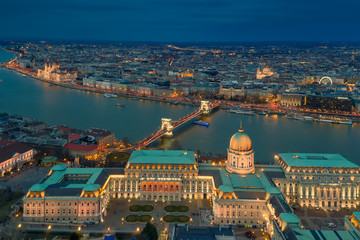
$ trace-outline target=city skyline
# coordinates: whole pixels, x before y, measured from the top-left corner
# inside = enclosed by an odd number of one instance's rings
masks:
[[[0,20],[4,24],[0,24],[0,39],[89,40],[138,41],[180,42],[195,41],[203,42],[262,41],[360,41],[360,35],[356,30],[358,22],[356,18],[360,5],[357,1],[350,0],[340,3],[336,1],[303,1],[299,2],[265,1],[254,3],[250,1],[239,2],[230,0],[222,1],[168,1],[124,1],[120,2],[108,1],[101,3],[94,1],[63,1],[59,2],[37,1],[29,3],[24,1],[11,2],[7,1],[0,2]]]

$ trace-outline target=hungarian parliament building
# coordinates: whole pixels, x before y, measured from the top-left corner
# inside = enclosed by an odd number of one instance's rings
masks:
[[[292,206],[313,207],[330,210],[337,210],[343,208],[357,208],[359,204],[360,183],[359,174],[359,166],[355,164],[338,154],[302,153],[281,153],[274,156],[275,165],[254,165],[254,153],[251,140],[241,128],[231,137],[225,164],[198,163],[196,154],[192,151],[172,150],[141,150],[133,152],[125,168],[71,168],[66,165],[55,165],[44,179],[39,183],[32,186],[23,199],[23,218],[25,222],[42,223],[78,223],[101,222],[107,214],[106,206],[112,198],[127,199],[135,199],[154,202],[159,201],[183,201],[189,199],[207,199],[211,202],[214,224],[229,224],[263,228],[275,237],[280,235],[287,223],[294,221],[300,226],[298,231],[302,229],[300,220],[293,213]]]

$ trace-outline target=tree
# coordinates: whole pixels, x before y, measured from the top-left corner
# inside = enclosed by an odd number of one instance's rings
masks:
[[[80,240],[80,234],[76,232],[73,232],[70,236],[70,240]]]
[[[127,147],[131,144],[129,138],[127,137],[123,137],[121,141],[122,141],[123,144]]]
[[[158,238],[157,230],[155,226],[149,222],[148,221],[145,227],[141,233],[140,238],[140,240],[157,240]]]

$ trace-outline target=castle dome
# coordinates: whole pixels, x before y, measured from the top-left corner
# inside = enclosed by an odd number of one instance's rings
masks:
[[[229,148],[234,151],[244,152],[251,151],[252,149],[252,143],[250,138],[247,134],[243,133],[245,132],[241,129],[231,137]]]
[[[228,149],[228,153],[226,166],[226,170],[231,173],[244,174],[249,174],[255,172],[254,157],[254,153],[252,147],[252,143],[249,136],[241,129],[232,136],[230,141],[230,145]]]

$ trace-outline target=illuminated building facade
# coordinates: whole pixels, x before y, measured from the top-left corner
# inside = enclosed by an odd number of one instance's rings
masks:
[[[21,143],[5,140],[0,140],[0,166],[1,176],[3,176],[7,173],[10,173],[13,168],[20,168],[23,164],[32,160],[33,158],[33,149]]]
[[[245,97],[245,88],[243,87],[239,87],[239,88],[231,86],[226,86],[222,85],[220,86],[219,95],[222,96],[226,99],[232,99],[236,98]]]
[[[144,200],[161,201],[179,201],[183,199],[192,199],[203,198],[208,199],[212,197],[213,189],[213,179],[209,176],[199,176],[199,170],[197,162],[195,160],[195,153],[190,151],[174,151],[152,150],[143,150],[133,152],[128,162],[124,171],[124,175],[112,177],[110,181],[110,190],[113,198],[136,198]]]
[[[60,68],[60,66],[58,62],[50,63],[48,59],[45,64],[44,68],[39,68],[37,73],[37,77],[49,80],[56,81],[72,81],[76,80],[77,76],[77,71],[74,69],[70,69]]]
[[[301,106],[302,100],[304,95],[303,94],[291,93],[281,93],[280,96],[280,104],[284,106]]]
[[[295,153],[283,153],[275,156],[275,163],[281,166],[285,174],[285,178],[277,179],[273,179],[277,186],[285,196],[288,202],[294,202],[300,204],[300,206],[308,206],[317,207],[325,209],[355,208],[359,206],[360,202],[360,180],[359,173],[360,167],[338,154]]]
[[[231,137],[228,152],[228,160],[225,165],[198,164],[194,152],[186,151],[143,150],[133,152],[124,170],[116,167],[111,169],[68,168],[62,164],[54,166],[48,176],[41,183],[34,185],[23,199],[24,213],[24,221],[51,222],[67,222],[80,223],[101,221],[106,214],[106,206],[110,198],[137,199],[155,201],[181,201],[185,199],[208,199],[212,201],[215,223],[224,224],[235,224],[271,228],[270,217],[279,209],[285,209],[290,210],[280,192],[271,180],[272,177],[280,178],[284,176],[280,167],[274,166],[255,166],[251,139],[241,129]]]
[[[120,169],[116,169],[112,170],[108,169],[92,168],[68,168],[67,165],[55,165],[51,170],[45,179],[43,179],[40,183],[33,185],[23,199],[23,219],[28,222],[79,223],[100,222],[106,214],[106,207],[109,200],[108,183],[109,176],[115,171],[117,175],[124,172]]]
[[[135,199],[154,202],[177,201],[203,199],[210,199],[214,217],[213,221],[217,224],[234,224],[242,226],[262,228],[269,233],[275,239],[286,239],[284,231],[298,229],[305,236],[309,230],[304,230],[301,223],[292,210],[288,202],[297,202],[302,206],[318,206],[325,209],[337,209],[341,207],[354,207],[358,205],[359,188],[358,179],[359,167],[337,154],[307,154],[289,153],[276,155],[275,162],[279,165],[255,165],[251,138],[241,129],[230,138],[227,160],[224,165],[208,164],[197,164],[195,153],[190,151],[171,150],[141,150],[133,152],[125,168],[68,168],[64,165],[55,165],[46,178],[31,188],[23,199],[24,221],[58,223],[70,222],[75,223],[100,222],[106,215],[106,206],[111,198],[128,199]],[[348,231],[344,231],[342,236],[348,236]]]
[[[347,97],[331,96],[319,96],[308,95],[308,96],[303,96],[301,106],[310,108],[315,109],[322,109],[334,111],[338,110],[339,111],[344,111],[351,112],[354,104],[352,100]]]
[[[274,73],[267,64],[262,70],[258,67],[256,75],[256,79],[262,79],[266,77],[270,77],[274,75]]]

